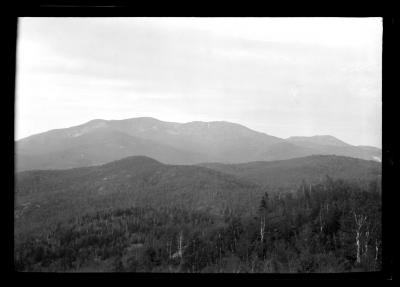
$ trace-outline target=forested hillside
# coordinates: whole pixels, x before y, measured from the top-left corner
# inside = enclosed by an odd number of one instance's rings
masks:
[[[310,183],[318,183],[325,179],[327,175],[335,179],[343,179],[363,184],[372,180],[380,182],[382,173],[381,168],[381,164],[373,161],[367,161],[359,159],[340,156],[324,155],[316,155],[306,157],[287,160],[262,162],[254,162],[238,164],[205,163],[200,165],[225,173],[231,174],[256,183],[265,186],[275,189],[284,189],[296,187],[304,180]]]
[[[332,180],[327,178],[323,183],[311,185],[305,184],[299,186],[295,193],[273,194],[265,193],[258,198],[257,209],[253,215],[239,215],[231,212],[220,215],[179,207],[132,207],[102,210],[92,214],[76,216],[37,235],[29,235],[20,240],[15,249],[15,263],[17,270],[30,271],[90,271],[152,272],[336,272],[381,270],[381,197],[379,185],[371,183],[367,189],[341,180]]]
[[[237,165],[205,164],[201,166],[167,165],[145,156],[133,156],[99,166],[61,170],[37,170],[17,173],[15,196],[15,263],[18,270],[32,271],[107,271],[194,272],[339,272],[367,270],[379,270],[381,263],[381,206],[380,163],[336,156],[314,156],[284,161],[250,163]]]
[[[182,207],[192,210],[204,210],[214,214],[222,214],[230,210],[234,210],[238,214],[253,212],[256,208],[258,197],[264,190],[257,184],[226,174],[199,166],[183,166],[165,165],[147,157],[130,157],[101,166],[64,170],[42,170],[17,173],[16,182],[15,228],[17,233],[28,233],[43,229],[62,220],[66,220],[72,216],[96,212],[104,209],[125,208],[134,206],[171,207]]]

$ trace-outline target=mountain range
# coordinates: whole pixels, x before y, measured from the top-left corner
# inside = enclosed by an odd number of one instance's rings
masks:
[[[43,169],[63,169],[98,165],[117,160],[130,156],[146,156],[167,164],[184,164],[189,165],[210,162],[217,162],[225,164],[233,164],[257,161],[272,161],[289,159],[314,155],[337,155],[369,160],[381,161],[381,150],[375,147],[361,146],[352,146],[330,135],[307,137],[292,137],[285,139],[258,132],[239,124],[224,121],[179,123],[161,121],[155,118],[142,117],[123,120],[104,120],[98,119],[90,121],[84,124],[68,128],[52,130],[16,141],[16,171]]]

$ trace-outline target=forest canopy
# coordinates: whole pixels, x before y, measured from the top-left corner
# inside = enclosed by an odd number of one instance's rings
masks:
[[[325,272],[376,271],[381,269],[382,260],[381,245],[381,186],[372,181],[368,187],[354,183],[326,178],[323,182],[316,184],[301,183],[295,192],[279,193],[266,191],[259,199],[259,208],[253,213],[238,215],[228,210],[220,216],[201,210],[192,210],[181,207],[131,207],[100,211],[82,216],[77,216],[55,225],[38,235],[26,236],[18,240],[15,249],[15,265],[17,270],[24,271],[108,271],[131,272],[200,272],[204,273],[225,272]]]

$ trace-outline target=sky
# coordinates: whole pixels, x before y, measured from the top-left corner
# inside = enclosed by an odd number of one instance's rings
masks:
[[[146,116],[173,122],[208,121],[227,121],[239,123],[252,129],[282,138],[293,136],[332,135],[352,145],[369,145],[381,148],[381,133],[382,117],[381,88],[382,18],[74,18],[19,18],[17,58],[15,135],[17,139],[52,129],[70,127],[95,119],[123,119]]]

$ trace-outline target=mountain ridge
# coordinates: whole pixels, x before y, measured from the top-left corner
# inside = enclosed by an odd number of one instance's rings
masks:
[[[312,136],[292,136],[285,139],[291,142],[306,142],[310,143],[327,145],[342,146],[351,146],[350,144],[346,143],[331,135],[316,135]]]
[[[325,154],[340,155],[379,161],[381,160],[381,150],[377,148],[352,146],[330,135],[307,137],[292,137],[284,139],[253,130],[240,124],[223,121],[212,121],[208,122],[194,121],[186,123],[166,122],[150,117],[140,117],[121,120],[111,120],[95,119],[80,125],[62,129],[57,129],[34,135],[16,141],[16,154],[17,170],[46,169],[50,168],[59,169],[71,167],[89,166],[108,162],[132,155],[142,155],[151,157],[168,164],[193,164],[214,161],[225,163],[239,163],[243,162],[287,159],[317,154]]]

